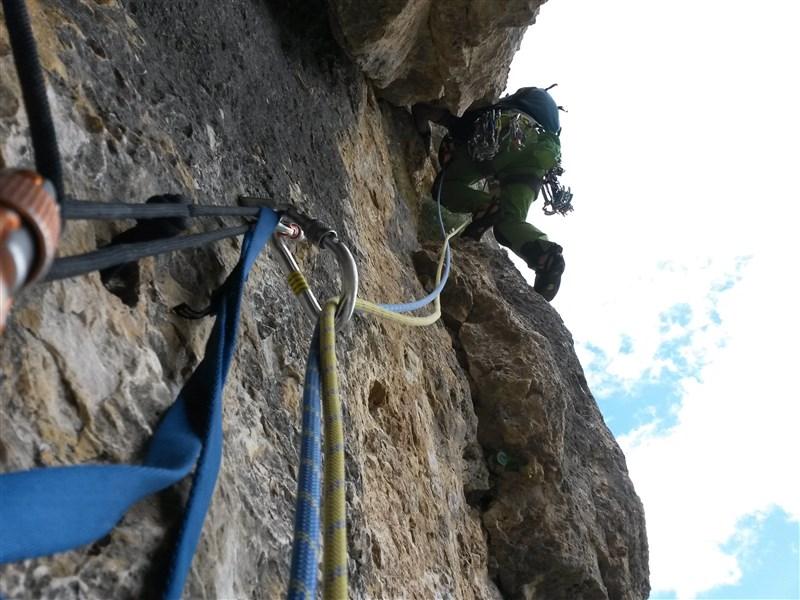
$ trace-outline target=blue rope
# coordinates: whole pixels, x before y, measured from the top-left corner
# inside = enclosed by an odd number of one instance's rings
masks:
[[[414,311],[422,308],[433,302],[441,293],[446,285],[450,273],[451,257],[450,245],[446,238],[447,234],[443,220],[441,202],[441,195],[444,178],[444,170],[442,170],[437,188],[437,205],[439,224],[443,239],[445,239],[445,262],[444,269],[441,281],[433,291],[423,298],[409,303],[397,304],[381,304],[380,307],[393,312],[401,313]]]
[[[321,477],[321,414],[319,332],[318,327],[314,334],[308,356],[304,387],[301,450],[297,487],[293,547],[290,582],[287,597],[291,600],[316,600],[316,595],[320,530]]]
[[[217,317],[207,344],[205,356],[166,413],[151,440],[143,465],[90,465],[32,469],[0,475],[0,564],[60,552],[90,543],[106,535],[136,502],[178,482],[194,469],[190,496],[185,508],[179,534],[170,562],[164,597],[170,600],[179,599],[201,532],[220,466],[222,447],[222,395],[225,381],[235,348],[241,300],[249,270],[277,224],[277,214],[269,209],[263,209],[255,226],[244,238],[239,262],[224,284],[217,309]]]

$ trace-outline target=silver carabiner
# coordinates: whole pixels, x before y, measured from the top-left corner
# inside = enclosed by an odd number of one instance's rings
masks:
[[[358,273],[356,264],[352,254],[345,244],[341,242],[335,232],[331,232],[321,240],[320,246],[333,252],[339,265],[341,274],[342,292],[336,314],[336,330],[341,332],[351,319],[355,309],[358,287]]]
[[[273,246],[277,249],[286,269],[291,273],[295,272],[299,273],[299,266],[283,240],[288,231],[294,231],[293,226],[298,226],[308,239],[322,248],[331,251],[334,255],[340,268],[342,289],[336,315],[336,331],[342,331],[350,321],[354,312],[358,289],[358,273],[356,264],[351,252],[338,238],[336,232],[318,220],[312,219],[298,212],[292,207],[278,209],[289,221],[283,220],[273,236]],[[321,311],[320,305],[313,293],[306,285],[298,295],[305,311],[314,319],[318,319]]]
[[[283,262],[285,270],[290,277],[294,273],[300,273],[300,268],[293,255],[284,242],[282,232],[276,229],[271,241],[274,248],[276,249]],[[300,301],[305,312],[314,320],[319,319],[321,308],[317,299],[314,294],[306,284],[300,293],[295,292]]]

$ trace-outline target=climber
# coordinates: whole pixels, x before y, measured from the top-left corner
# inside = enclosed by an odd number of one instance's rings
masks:
[[[560,166],[559,108],[546,89],[526,87],[488,107],[469,111],[461,117],[455,117],[448,109],[424,103],[413,105],[412,113],[417,131],[430,143],[430,121],[446,127],[449,132],[440,145],[439,161],[442,168],[433,187],[434,199],[441,183],[441,203],[449,210],[460,213],[473,213],[473,220],[463,235],[479,240],[485,231],[492,227],[497,241],[521,257],[536,274],[534,289],[548,301],[552,301],[558,291],[565,266],[561,246],[549,240],[544,233],[526,221],[529,208],[544,185],[548,203],[556,211],[564,213],[570,210],[571,192],[560,187],[555,178],[563,172]]]

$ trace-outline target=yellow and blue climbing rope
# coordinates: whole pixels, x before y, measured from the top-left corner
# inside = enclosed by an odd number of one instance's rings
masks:
[[[321,474],[321,424],[320,367],[319,329],[314,334],[308,356],[303,397],[302,432],[294,530],[294,539],[288,596],[289,600],[316,600],[320,522]]]
[[[345,467],[343,420],[343,411],[338,382],[335,342],[335,317],[338,305],[337,301],[329,301],[324,305],[320,323],[320,350],[322,366],[324,435],[325,452],[324,457],[324,489],[323,580],[323,597],[327,600],[346,598],[348,588]]]
[[[322,374],[322,416],[324,423],[324,499],[320,499],[319,488],[309,484],[310,472],[317,464],[306,452],[307,442],[314,439],[314,427],[319,428],[319,423],[310,423],[316,413],[307,409],[304,402],[303,425],[304,431],[298,487],[295,539],[294,543],[291,584],[289,598],[313,598],[316,588],[315,552],[313,532],[318,531],[318,510],[315,530],[312,508],[323,500],[323,597],[327,600],[340,600],[348,595],[345,457],[344,448],[343,410],[338,383],[336,351],[336,316],[340,298],[331,298],[319,313],[319,323],[313,339],[308,365],[309,370],[318,368],[313,360],[313,347],[318,343]],[[467,222],[446,235],[441,212],[440,185],[437,201],[440,225],[444,240],[438,259],[434,290],[423,299],[404,304],[376,304],[359,298],[355,299],[355,308],[358,312],[371,314],[406,326],[426,326],[436,323],[441,316],[441,295],[450,271],[450,240],[465,229]],[[278,245],[289,271],[287,282],[291,290],[311,313],[316,313],[317,302],[297,264],[284,246]],[[416,316],[401,314],[422,308],[431,303],[435,305],[430,315]],[[313,385],[314,376],[307,373],[306,382]],[[297,558],[302,555],[304,562]]]

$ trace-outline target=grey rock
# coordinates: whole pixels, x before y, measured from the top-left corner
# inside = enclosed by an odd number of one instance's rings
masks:
[[[454,287],[444,294],[443,311],[469,377],[478,421],[478,439],[490,464],[491,484],[483,499],[482,521],[487,533],[491,572],[502,592],[510,598],[585,599],[637,599],[649,596],[646,532],[643,507],[630,481],[623,454],[607,428],[591,394],[574,351],[571,337],[555,310],[531,289],[501,249],[489,245],[460,240],[454,253]],[[428,252],[428,260],[416,260],[423,273],[432,267],[433,254]]]

